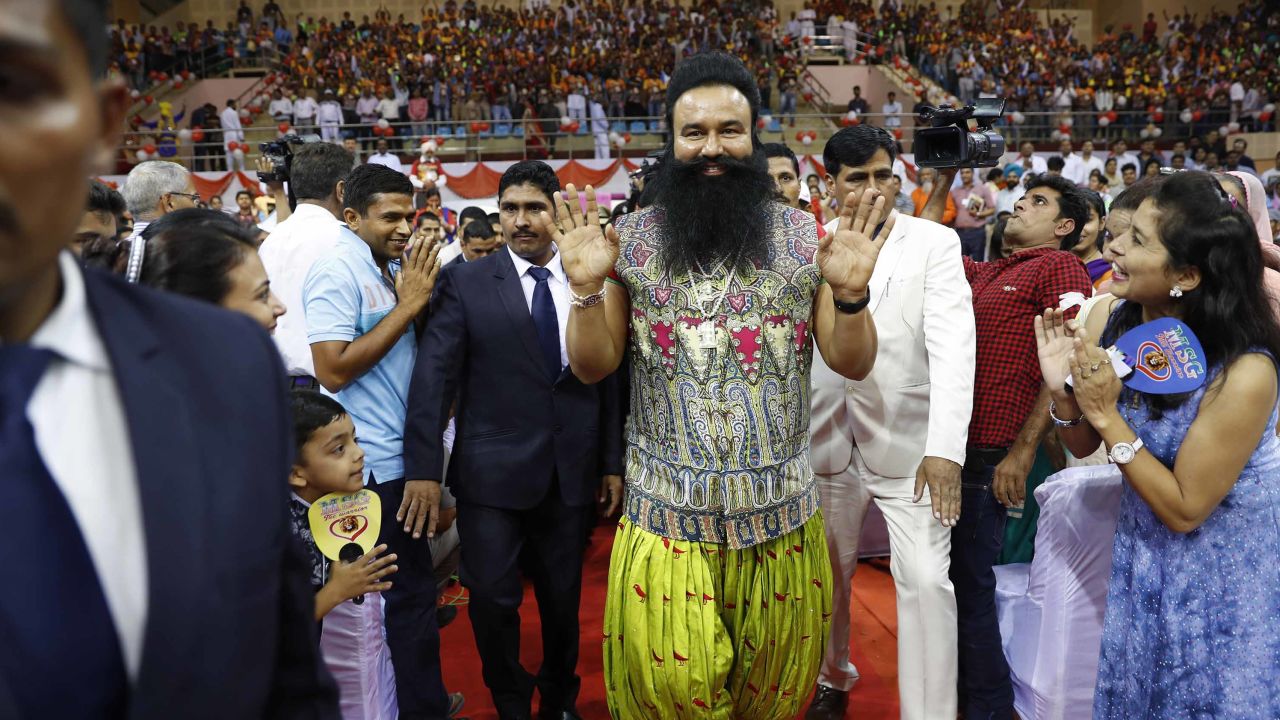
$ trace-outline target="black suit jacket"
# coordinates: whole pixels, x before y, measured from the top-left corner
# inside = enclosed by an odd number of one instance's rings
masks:
[[[205,304],[125,284],[114,277],[88,270],[84,278],[90,311],[108,352],[124,406],[140,496],[147,558],[148,601],[140,673],[129,695],[130,720],[257,718],[339,719],[336,687],[320,658],[307,560],[287,524],[288,475],[293,457],[293,436],[282,363],[271,339],[247,318]],[[17,716],[0,679],[0,718]]]
[[[421,341],[408,401],[405,441],[406,478],[439,479],[443,468],[443,433],[456,398],[456,437],[448,471],[449,486],[459,502],[511,509],[532,509],[544,497],[554,474],[558,475],[563,500],[569,505],[585,506],[594,502],[601,474],[622,474],[622,410],[614,376],[596,385],[585,385],[566,367],[554,382],[548,377],[538,346],[536,331],[517,271],[506,248],[479,260],[447,266],[442,270],[431,305],[431,316]]]

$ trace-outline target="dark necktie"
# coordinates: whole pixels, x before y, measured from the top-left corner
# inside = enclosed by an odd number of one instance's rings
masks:
[[[11,548],[6,555],[6,581],[0,584],[0,672],[17,705],[19,718],[124,718],[127,707],[127,679],[118,637],[94,566],[69,505],[39,455],[32,426],[25,410],[38,382],[54,355],[49,351],[18,345],[0,347],[0,484],[6,500],[2,523]],[[75,438],[66,438],[65,452],[75,452]]]
[[[531,266],[527,272],[536,282],[532,302],[532,316],[538,336],[539,344],[549,376],[554,383],[562,370],[559,326],[556,310],[549,286],[548,280],[551,274],[545,267]]]

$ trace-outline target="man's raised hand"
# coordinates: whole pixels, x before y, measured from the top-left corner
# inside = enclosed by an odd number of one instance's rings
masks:
[[[841,211],[836,230],[819,241],[817,261],[823,276],[838,301],[853,301],[864,297],[880,251],[893,229],[897,216],[896,210],[890,210],[880,232],[871,237],[885,212],[886,198],[869,187],[858,198],[853,192],[848,195]]]
[[[437,257],[442,246],[434,241],[428,242],[414,235],[410,238],[403,257],[400,271],[396,274],[395,285],[399,301],[413,305],[420,311],[428,304],[441,266]]]
[[[559,249],[564,269],[575,292],[594,292],[599,289],[614,267],[619,254],[619,238],[611,224],[602,228],[599,222],[598,208],[594,189],[589,184],[585,190],[587,213],[583,213],[576,188],[570,183],[563,193],[557,192],[554,196],[556,216],[543,212],[541,218]]]

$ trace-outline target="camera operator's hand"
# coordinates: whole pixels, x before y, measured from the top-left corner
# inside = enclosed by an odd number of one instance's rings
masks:
[[[276,212],[276,223],[282,222],[291,215],[291,209],[288,202],[288,198],[283,181],[264,181],[265,185],[275,200]],[[256,160],[256,169],[259,178],[268,173],[274,173],[276,169],[274,162],[264,156],[259,156]]]
[[[920,214],[921,218],[941,224],[946,208],[947,200],[959,168],[937,168],[938,177],[927,201]]]

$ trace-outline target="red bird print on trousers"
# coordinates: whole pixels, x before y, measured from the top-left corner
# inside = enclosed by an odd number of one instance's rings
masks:
[[[647,599],[647,595],[639,584],[634,584],[633,589],[639,598],[641,603],[645,603]]]

